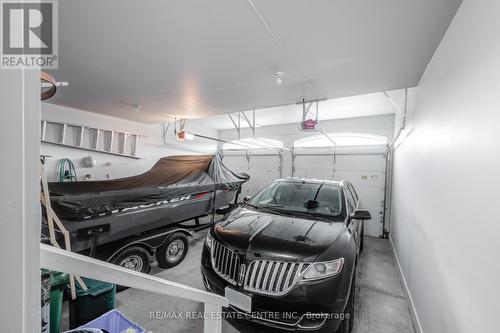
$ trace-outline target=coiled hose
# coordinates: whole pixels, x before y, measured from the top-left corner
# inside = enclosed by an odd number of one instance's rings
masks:
[[[77,177],[76,170],[73,163],[70,159],[61,159],[59,162],[59,182],[73,182],[77,181]]]

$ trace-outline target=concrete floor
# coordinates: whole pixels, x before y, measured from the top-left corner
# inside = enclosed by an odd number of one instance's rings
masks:
[[[408,301],[401,286],[395,260],[388,241],[376,238],[367,237],[365,241],[365,249],[361,256],[358,271],[356,312],[353,333],[414,333]],[[117,308],[128,317],[153,333],[180,332],[203,332],[203,323],[201,319],[165,319],[151,318],[151,312],[161,312],[178,313],[185,317],[185,312],[201,313],[204,306],[200,303],[192,302],[170,297],[166,297],[134,289],[129,289],[118,294],[116,298],[117,302]],[[204,239],[204,233],[198,233],[190,242],[190,250],[184,261],[176,267],[168,270],[161,270],[154,266],[151,273],[159,277],[178,282],[204,290],[199,268],[201,250]],[[270,332],[267,329],[242,322],[231,322],[223,321],[223,332],[227,333],[240,332]]]

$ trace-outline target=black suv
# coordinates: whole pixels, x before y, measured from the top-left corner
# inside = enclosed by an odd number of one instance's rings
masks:
[[[246,197],[242,206],[234,210],[209,230],[203,249],[201,267],[204,284],[209,291],[228,297],[232,311],[237,313],[242,318],[277,328],[308,331],[312,330],[350,332],[352,327],[355,276],[357,258],[363,246],[363,221],[371,218],[370,213],[360,208],[360,202],[352,185],[347,180],[342,182],[288,178],[272,182],[252,198]]]

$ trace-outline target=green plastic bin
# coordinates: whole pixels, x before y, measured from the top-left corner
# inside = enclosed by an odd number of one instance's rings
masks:
[[[41,325],[40,330],[41,333],[49,333],[50,325],[50,292],[51,282],[52,278],[50,272],[41,270],[41,291],[40,298],[41,302],[40,306],[40,321]]]
[[[51,272],[52,276],[52,279],[50,295],[50,333],[59,333],[62,315],[63,298],[65,290],[68,286],[69,282],[69,275],[64,273],[55,272]]]
[[[71,328],[79,327],[91,321],[109,311],[114,309],[115,303],[116,285],[96,280],[84,278],[84,281],[88,288],[85,292],[78,284],[77,286],[76,293],[77,297],[72,302],[73,311],[70,311],[70,324]]]
[[[50,285],[49,302],[50,306],[49,315],[50,316],[49,323],[50,330],[46,331],[52,333],[59,333],[62,316],[62,309],[65,289],[68,287],[69,282],[69,278],[68,274],[42,269],[42,275],[46,274],[50,274]]]

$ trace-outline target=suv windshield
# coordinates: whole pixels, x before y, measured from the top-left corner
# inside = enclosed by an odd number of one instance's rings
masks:
[[[300,182],[274,182],[269,185],[252,198],[249,203],[253,207],[269,209],[284,213],[295,213],[330,218],[341,216],[342,208],[340,188],[337,184],[298,183]]]

